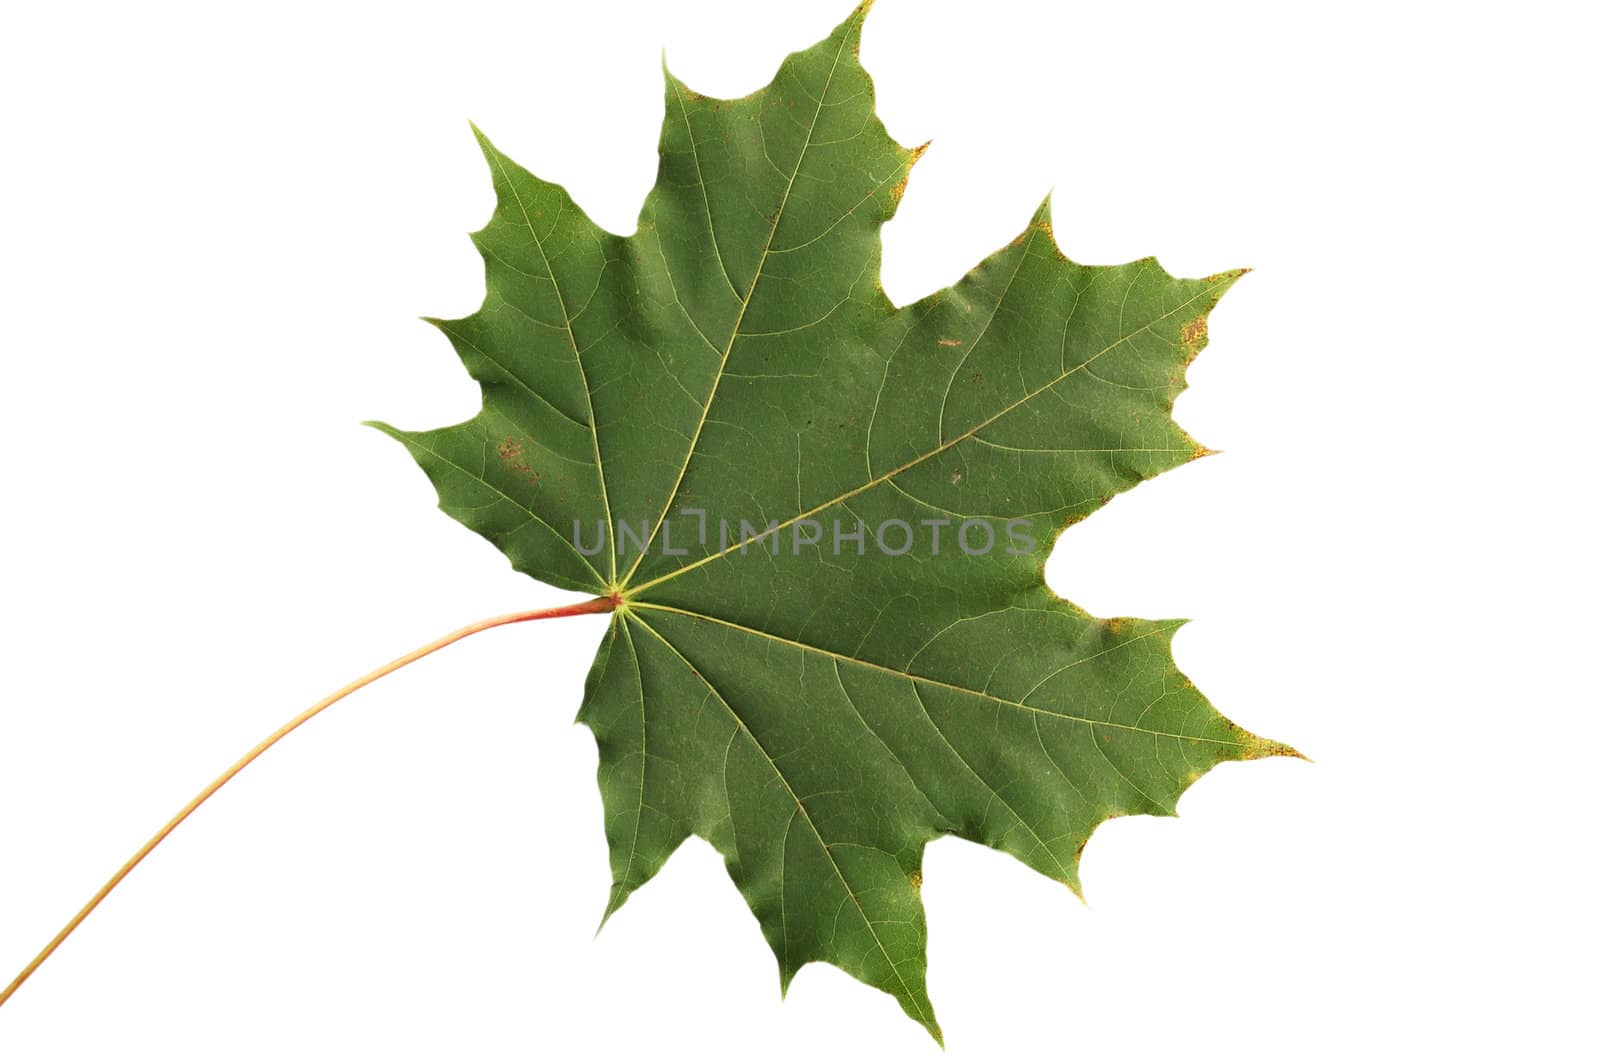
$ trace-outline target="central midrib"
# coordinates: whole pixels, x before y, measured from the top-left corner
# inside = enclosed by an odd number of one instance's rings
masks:
[[[883,942],[872,919],[867,913],[859,895],[834,856],[831,845],[818,827],[809,810],[772,755],[744,719],[708,677],[675,645],[642,618],[634,617],[636,621],[677,656],[732,718],[737,728],[749,738],[794,802],[799,814],[805,821],[822,850],[836,876],[866,927],[879,953],[888,964],[902,990],[904,999],[916,1009],[918,1020],[926,1025],[935,1022],[923,1007],[923,997],[913,992],[898,964]]]
[[[1103,727],[1142,734],[1157,738],[1168,738],[1228,747],[1250,748],[1249,742],[1172,732],[1116,721],[1099,719],[1052,709],[978,690],[919,673],[915,673],[796,640],[762,629],[754,628],[712,615],[656,603],[636,602],[634,608],[673,614],[693,620],[718,624],[730,629],[785,645],[802,652],[813,653],[844,663],[884,673],[914,684],[925,684],[963,695],[981,699],[1090,727]],[[1108,649],[1116,649],[1157,634],[1151,631]],[[1070,664],[1076,665],[1091,659],[1083,658]]]
[[[847,33],[843,36],[818,100],[812,120],[807,129],[806,138],[784,190],[755,270],[726,343],[722,351],[717,371],[683,461],[660,514],[654,523],[644,547],[620,581],[620,585],[625,587],[645,558],[679,494],[684,477],[695,453],[710,410],[715,400],[733,348],[739,338],[741,326],[752,301],[796,180],[803,166],[848,37]],[[693,130],[686,109],[684,115],[686,132],[693,146]],[[706,207],[708,229],[713,229],[709,200]],[[712,239],[715,246],[714,230]]]
[[[759,535],[748,537],[723,549],[627,590],[630,597],[709,563],[844,502],[896,477],[971,438],[1003,417],[1056,387],[1073,374],[1087,367],[1101,357],[1154,326],[1186,310],[1198,301],[1230,283],[1234,278],[1230,277],[1204,289],[1175,307],[1109,344],[1086,359],[967,430],[931,450],[830,499],[762,531]],[[630,578],[647,555],[648,543],[627,574]]]

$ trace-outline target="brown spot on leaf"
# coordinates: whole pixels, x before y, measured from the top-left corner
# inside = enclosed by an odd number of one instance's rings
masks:
[[[925,143],[910,150],[905,168],[898,183],[893,186],[891,192],[893,203],[898,204],[902,197],[907,186],[912,169],[928,147],[930,142]]]
[[[949,338],[939,338],[937,341],[938,345],[946,347],[956,347],[961,346],[963,341],[959,339]]]
[[[496,451],[504,466],[509,470],[521,476],[531,483],[537,483],[541,478],[541,474],[530,467],[524,457],[525,452],[523,443],[512,436],[507,436],[497,444]]]
[[[1180,345],[1180,353],[1186,365],[1194,360],[1200,351],[1206,346],[1208,335],[1206,318],[1202,314],[1182,326],[1179,333]]]
[[[1250,736],[1250,743],[1245,747],[1241,756],[1241,760],[1251,760],[1272,757],[1287,757],[1305,760],[1310,760],[1297,750],[1285,744],[1261,738],[1257,736]]]

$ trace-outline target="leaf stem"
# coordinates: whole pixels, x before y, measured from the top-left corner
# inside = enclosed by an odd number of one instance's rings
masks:
[[[620,604],[620,595],[611,595],[579,603],[494,616],[458,629],[414,650],[351,682],[300,713],[260,742],[196,795],[131,857],[90,899],[0,994],[0,1006],[4,1005],[12,996],[122,881],[135,868],[190,815],[246,767],[288,735],[329,707],[356,691],[397,670],[469,636],[492,628],[534,620],[610,612]]]

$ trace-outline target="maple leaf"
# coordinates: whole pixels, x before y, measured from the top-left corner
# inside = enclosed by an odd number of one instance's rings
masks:
[[[384,430],[405,444],[437,487],[443,510],[499,547],[518,570],[554,585],[605,594],[618,604],[588,679],[580,717],[595,733],[613,878],[608,917],[692,834],[718,849],[776,955],[783,987],[808,961],[827,961],[889,994],[938,1039],[925,984],[925,919],[919,896],[923,847],[947,833],[992,846],[1078,891],[1079,856],[1097,824],[1127,814],[1170,815],[1186,786],[1219,762],[1294,753],[1227,722],[1175,667],[1168,648],[1180,622],[1093,618],[1047,588],[1042,569],[1057,533],[1134,484],[1206,453],[1169,416],[1187,365],[1206,342],[1205,316],[1243,270],[1190,281],[1169,276],[1152,258],[1104,268],[1071,263],[1053,243],[1047,201],[1024,232],[950,288],[898,309],[879,287],[880,236],[918,155],[886,134],[857,54],[864,5],[818,45],[787,58],[768,87],[735,101],[706,98],[667,74],[659,174],[631,237],[606,233],[560,188],[520,168],[479,134],[498,197],[493,219],[473,237],[486,262],[486,300],[469,318],[437,322],[483,390],[483,410],[469,422],[433,431]]]

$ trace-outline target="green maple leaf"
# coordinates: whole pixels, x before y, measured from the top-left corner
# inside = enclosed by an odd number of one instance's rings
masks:
[[[1093,618],[1051,592],[1042,571],[1056,533],[1125,489],[1205,453],[1169,416],[1189,362],[1206,342],[1205,316],[1243,270],[1190,281],[1169,276],[1152,258],[1110,268],[1073,264],[1055,248],[1046,204],[1023,233],[952,287],[898,309],[878,285],[880,236],[919,153],[895,144],[874,114],[872,85],[856,56],[864,6],[815,47],[788,57],[769,86],[737,101],[702,97],[668,75],[658,177],[632,237],[602,231],[561,188],[524,171],[480,136],[499,200],[491,222],[473,237],[486,262],[487,299],[471,317],[437,322],[483,390],[483,411],[465,424],[420,433],[379,426],[405,444],[437,487],[443,510],[499,547],[518,570],[552,584],[616,597],[619,604],[589,677],[580,717],[596,734],[613,880],[608,916],[693,833],[717,848],[776,954],[784,988],[804,963],[825,960],[889,994],[939,1038],[925,983],[925,919],[919,896],[924,845],[948,833],[1002,850],[1077,891],[1079,854],[1098,823],[1123,814],[1171,815],[1185,787],[1218,762],[1294,753],[1227,722],[1174,666],[1168,646],[1180,622]],[[616,534],[617,521],[633,525],[647,549]],[[984,527],[1005,543],[979,555]]]

